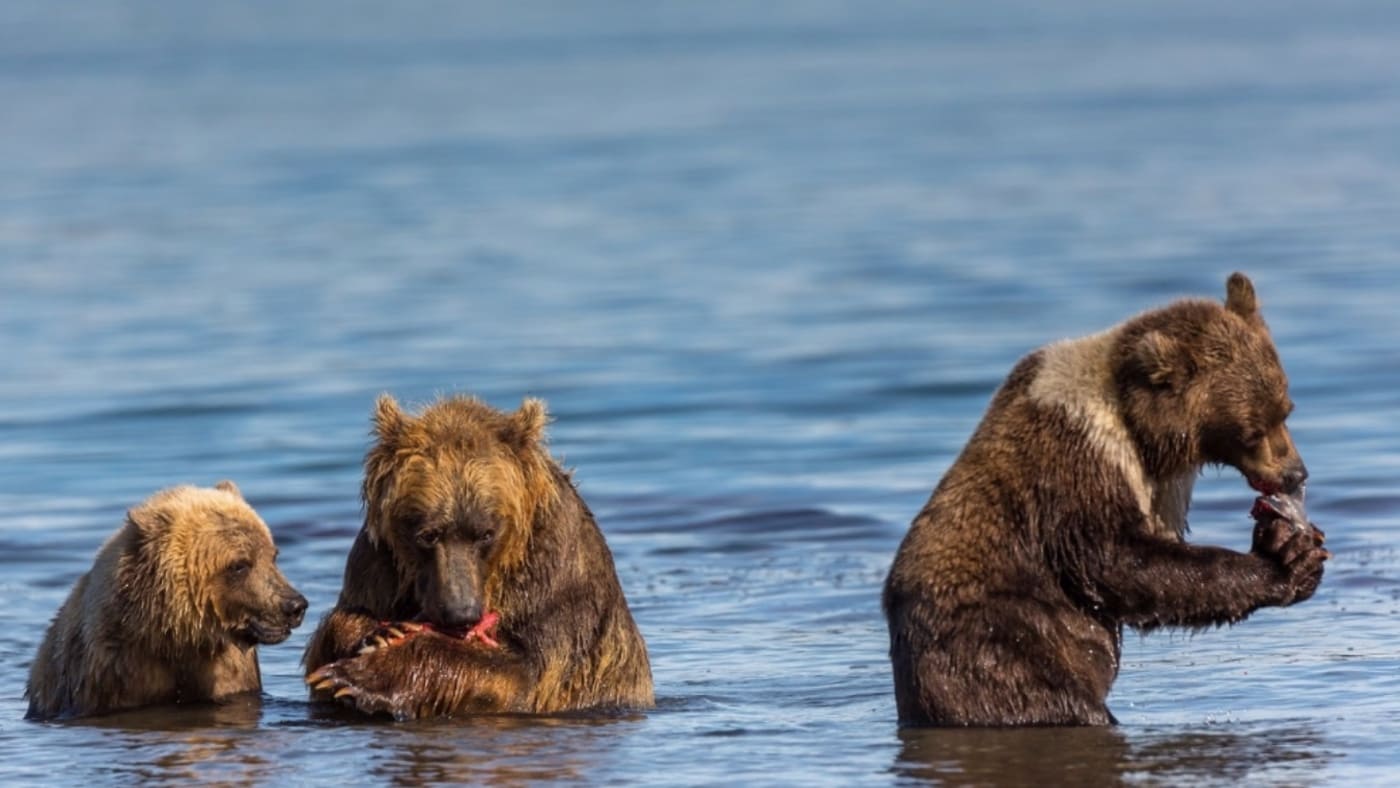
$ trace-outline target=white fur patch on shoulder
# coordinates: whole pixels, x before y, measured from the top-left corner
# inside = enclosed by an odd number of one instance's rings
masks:
[[[1061,408],[1084,429],[1087,442],[1098,451],[1107,463],[1121,472],[1141,510],[1159,536],[1180,539],[1186,528],[1186,517],[1196,474],[1168,480],[1149,480],[1142,463],[1137,446],[1123,421],[1111,367],[1111,353],[1119,331],[1117,327],[1086,337],[1055,342],[1041,349],[1042,364],[1028,390],[1031,400],[1043,406]]]

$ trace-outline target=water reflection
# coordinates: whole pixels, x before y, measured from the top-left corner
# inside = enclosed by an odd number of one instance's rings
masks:
[[[1170,728],[1125,730],[1121,728],[937,729],[905,729],[898,732],[902,747],[892,770],[900,776],[955,786],[988,785],[1116,785],[1135,782],[1193,783],[1225,782],[1268,775],[1275,779],[1304,783],[1319,778],[1332,758],[1319,733],[1302,724],[1292,727],[1264,728],[1251,732]]]
[[[155,707],[73,721],[65,726],[73,729],[96,728],[123,753],[111,767],[118,775],[145,783],[256,782],[270,779],[280,767],[278,754],[266,746],[265,734],[258,731],[263,712],[262,699],[251,694],[218,704],[197,704]]]
[[[1261,779],[1267,775],[1271,780],[1299,784],[1318,782],[1335,757],[1320,731],[1305,722],[1282,726],[1232,727],[1229,731],[1168,729],[1135,733],[1130,737],[1131,747],[1130,776],[1182,781]]]
[[[898,774],[950,785],[1025,784],[1056,785],[1110,785],[1120,782],[1128,761],[1129,743],[1119,730],[1111,728],[1029,728],[1025,729],[902,729],[899,733],[902,746],[894,768]]]
[[[618,724],[641,719],[641,715],[627,716],[533,718],[509,716],[487,716],[427,723],[385,724],[373,733],[375,755],[368,771],[374,778],[398,784],[457,783],[514,785],[547,781],[579,782],[611,760],[610,754],[624,738],[614,727]]]

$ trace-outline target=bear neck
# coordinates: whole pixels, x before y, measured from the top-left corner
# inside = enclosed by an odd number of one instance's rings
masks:
[[[1161,451],[1139,428],[1117,382],[1124,328],[1120,326],[1090,336],[1060,341],[1039,349],[1040,366],[1028,389],[1028,397],[1039,405],[1059,409],[1082,430],[1083,441],[1108,466],[1117,471],[1153,531],[1179,538],[1186,531],[1186,516],[1198,467]]]

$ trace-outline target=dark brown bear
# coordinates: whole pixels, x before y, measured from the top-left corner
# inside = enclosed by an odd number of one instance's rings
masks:
[[[653,686],[645,643],[632,618],[601,531],[566,473],[550,458],[542,442],[547,415],[542,402],[528,398],[517,413],[504,414],[472,398],[447,397],[414,416],[404,413],[387,394],[378,400],[373,427],[378,440],[366,456],[364,485],[365,521],[348,557],[340,599],[310,640],[304,659],[313,698],[342,698],[366,713],[387,713],[401,719],[480,712],[542,713],[605,708],[640,708],[653,706]]]
[[[1297,492],[1308,475],[1284,423],[1292,407],[1286,379],[1248,278],[1238,273],[1228,279],[1226,304],[1188,299],[1139,316],[1100,334],[1048,345],[1021,359],[997,393],[978,428],[912,524],[895,557],[884,591],[899,720],[902,724],[980,726],[1071,724],[1100,725],[1115,722],[1104,702],[1119,669],[1121,628],[1196,627],[1238,622],[1260,607],[1289,605],[1310,598],[1322,577],[1322,533],[1275,516],[1260,519],[1250,553],[1185,543],[1186,517],[1194,480],[1204,464],[1232,465],[1263,495]]]
[[[29,718],[77,717],[156,704],[217,701],[262,689],[256,645],[282,642],[301,621],[307,602],[285,579],[274,563],[277,551],[270,532],[233,483],[225,480],[212,489],[183,486],[163,490],[129,511],[124,525],[102,546],[91,570],[80,578],[56,616],[32,664],[27,689]]]

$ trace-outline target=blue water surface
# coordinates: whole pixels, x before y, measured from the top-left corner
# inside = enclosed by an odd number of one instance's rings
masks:
[[[738,3],[137,2],[84,4],[13,0],[0,7],[0,581],[0,782],[571,782],[796,784],[1388,784],[1400,779],[1400,491],[1400,7],[1386,3]],[[1335,554],[1316,598],[1225,629],[1128,638],[1111,705],[1122,724],[1110,730],[898,731],[878,591],[899,539],[1016,358],[1046,341],[1088,333],[1184,294],[1217,297],[1234,269],[1252,274],[1293,384],[1295,435],[1311,470],[1309,508]],[[359,516],[358,485],[372,399],[385,390],[412,404],[467,391],[505,408],[532,394],[551,403],[553,446],[601,521],[653,659],[659,708],[627,718],[358,723],[309,713],[297,660],[313,622],[332,604]],[[264,701],[49,725],[22,721],[26,670],[50,617],[127,508],[162,486],[233,478],[274,529],[286,574],[311,599],[313,620],[284,644],[263,649]],[[1246,550],[1252,494],[1234,471],[1209,470],[1197,488],[1192,539]]]

